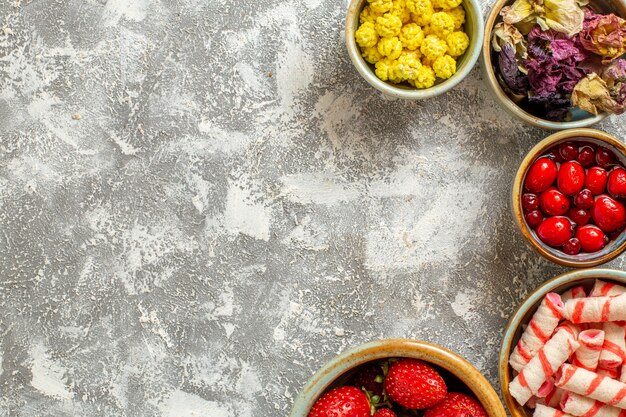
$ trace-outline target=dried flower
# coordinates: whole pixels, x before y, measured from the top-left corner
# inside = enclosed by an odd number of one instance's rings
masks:
[[[580,32],[583,28],[584,12],[580,6],[586,1],[568,0],[516,0],[512,5],[502,8],[501,13],[504,22],[510,24],[522,24],[522,32],[528,33],[534,23],[538,24],[543,30],[553,30],[564,33],[571,37]]]
[[[617,91],[618,97],[612,96],[606,83],[601,77],[593,73],[584,78],[576,85],[572,94],[572,104],[596,116],[601,111],[605,111],[610,113],[619,114],[626,112],[626,87]]]
[[[501,51],[498,55],[498,68],[502,80],[513,94],[521,95],[525,95],[529,87],[528,77],[519,69],[516,58],[516,54],[512,44],[508,43],[503,45]]]
[[[527,53],[526,41],[520,31],[513,25],[502,22],[494,25],[492,41],[492,47],[494,51],[499,52],[502,50],[503,45],[512,44],[519,59],[526,59]]]
[[[619,17],[614,14],[602,15],[598,15],[587,9],[582,30],[579,36],[583,46],[588,50],[603,57],[603,62],[605,63],[615,59],[622,55],[626,52],[626,20]]]
[[[554,93],[549,95],[543,96],[529,95],[529,102],[533,113],[538,114],[547,119],[550,120],[560,121],[565,120],[572,106],[572,103],[568,94],[567,96],[559,93]]]

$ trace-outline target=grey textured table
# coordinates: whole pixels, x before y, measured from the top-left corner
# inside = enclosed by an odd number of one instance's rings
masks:
[[[0,5],[0,416],[285,416],[301,386],[320,365],[348,346],[388,336],[427,339],[463,354],[497,384],[497,349],[508,316],[530,288],[563,270],[533,254],[517,233],[508,206],[510,184],[521,157],[545,134],[505,115],[485,90],[477,69],[451,93],[422,104],[383,98],[359,77],[346,56],[342,36],[346,3],[332,0],[283,1],[139,0],[3,0]],[[613,118],[598,127],[622,137],[626,132],[623,118]],[[609,265],[623,269],[623,260]]]

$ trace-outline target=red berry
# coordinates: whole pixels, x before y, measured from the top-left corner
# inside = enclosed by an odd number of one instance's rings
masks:
[[[394,413],[391,409],[387,408],[380,408],[374,413],[373,417],[397,417],[396,413]]]
[[[580,192],[583,188],[585,177],[585,173],[583,168],[577,161],[569,161],[561,164],[558,174],[557,181],[558,188],[566,195],[571,196]]]
[[[465,394],[459,393],[449,393],[443,401],[425,412],[424,417],[488,417],[488,414],[479,402],[473,398]]]
[[[528,212],[539,209],[539,199],[537,195],[529,193],[526,193],[522,195],[522,206],[524,211]]]
[[[577,159],[578,155],[579,155],[579,151],[577,146],[571,142],[567,142],[560,145],[559,148],[559,154],[564,161],[571,161]]]
[[[545,157],[540,158],[532,164],[527,173],[524,183],[526,189],[533,193],[541,193],[550,187],[555,182],[557,175],[557,167],[554,161]]]
[[[597,195],[602,194],[605,190],[608,176],[607,171],[600,167],[591,167],[587,172],[584,183],[585,188],[590,190],[593,195]]]
[[[425,409],[431,407],[444,399],[446,395],[447,391],[446,385],[443,379],[436,370],[426,363],[420,360],[414,359],[401,359],[392,364],[385,379],[385,389],[390,399],[402,406],[411,409]]]
[[[351,385],[369,392],[373,396],[377,395],[382,397],[383,393],[383,386],[384,374],[381,365],[371,365],[363,368],[356,373],[351,382]]]
[[[599,147],[596,152],[595,159],[596,163],[601,167],[605,167],[613,163],[615,159],[615,156],[612,151],[608,150],[608,149],[603,147]]]
[[[569,209],[570,203],[567,197],[553,186],[540,195],[540,205],[541,209],[545,214],[555,216],[562,215],[566,213]]]
[[[334,389],[325,394],[315,402],[310,411],[307,417],[370,417],[370,405],[365,393],[356,387],[345,386]]]
[[[580,150],[578,155],[577,160],[583,167],[587,167],[589,166],[594,162],[595,158],[595,153],[594,149],[590,146],[583,146]]]
[[[578,226],[582,226],[588,223],[591,218],[591,213],[588,211],[584,209],[573,208],[569,211],[568,215],[572,221],[578,225]]]
[[[540,210],[534,210],[532,211],[527,213],[524,217],[526,221],[526,222],[531,229],[536,229],[543,220],[544,217]]]
[[[600,228],[594,225],[585,225],[577,228],[576,233],[576,238],[580,241],[580,245],[583,251],[588,252],[596,252],[600,250],[608,243],[608,239]]]
[[[584,189],[575,196],[574,200],[574,204],[578,207],[584,209],[588,209],[592,207],[594,202],[593,195],[589,189]]]
[[[564,244],[562,249],[564,253],[568,254],[569,255],[577,255],[579,252],[580,254],[581,246],[579,239],[575,238],[572,238],[569,240]]]
[[[626,197],[626,169],[621,167],[617,167],[610,172],[608,176],[607,187],[608,192],[615,198],[622,198]]]
[[[605,232],[611,232],[616,230],[623,226],[626,222],[626,210],[623,204],[606,195],[601,195],[596,197],[592,211],[592,217],[597,226],[601,228]]]
[[[551,217],[544,220],[539,226],[536,231],[537,235],[541,241],[550,246],[555,247],[562,247],[567,241],[573,237],[573,225],[567,217],[559,216]]]

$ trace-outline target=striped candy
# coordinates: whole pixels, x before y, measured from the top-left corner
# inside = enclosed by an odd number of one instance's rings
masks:
[[[626,408],[626,384],[605,376],[568,364],[564,364],[559,372],[556,379],[556,385],[564,390],[568,391],[597,400],[608,405],[620,408]]]
[[[613,297],[588,297],[568,300],[564,305],[563,316],[567,319],[576,324],[583,323],[617,321],[622,321],[626,320],[626,293],[621,295]]]
[[[613,296],[617,296],[626,293],[626,287],[621,286],[617,284],[610,283],[597,279],[596,280],[593,287],[590,293],[590,297]]]
[[[626,411],[619,408],[609,406],[599,401],[573,393],[564,393],[560,406],[563,411],[574,416],[595,417],[626,417]]]
[[[549,339],[558,325],[563,315],[563,304],[559,295],[555,293],[548,293],[533,316],[512,353],[509,362],[512,368],[517,371],[521,371],[544,345]]]
[[[575,353],[572,364],[590,371],[596,371],[602,350],[605,338],[605,333],[601,330],[590,329],[580,332],[578,339],[580,346],[578,350]]]
[[[509,388],[510,393],[520,404],[524,405],[533,395],[537,394],[543,385],[568,359],[579,346],[579,344],[573,336],[565,329],[560,329],[539,351],[510,383]]]
[[[566,414],[559,410],[546,406],[539,404],[538,403],[534,412],[533,417],[573,417],[569,414]]]

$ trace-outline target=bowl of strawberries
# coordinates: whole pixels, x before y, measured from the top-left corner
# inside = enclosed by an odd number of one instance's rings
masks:
[[[512,209],[516,222],[527,241],[538,253],[558,264],[570,267],[593,267],[612,260],[626,249],[626,152],[626,146],[616,138],[606,133],[593,129],[571,129],[551,135],[536,145],[526,156],[522,162],[515,178],[512,193]]]
[[[352,348],[339,355],[324,366],[308,381],[295,401],[290,417],[407,417],[411,416],[436,417],[506,417],[505,410],[494,389],[480,372],[467,361],[449,350],[426,342],[402,339],[383,339]]]

